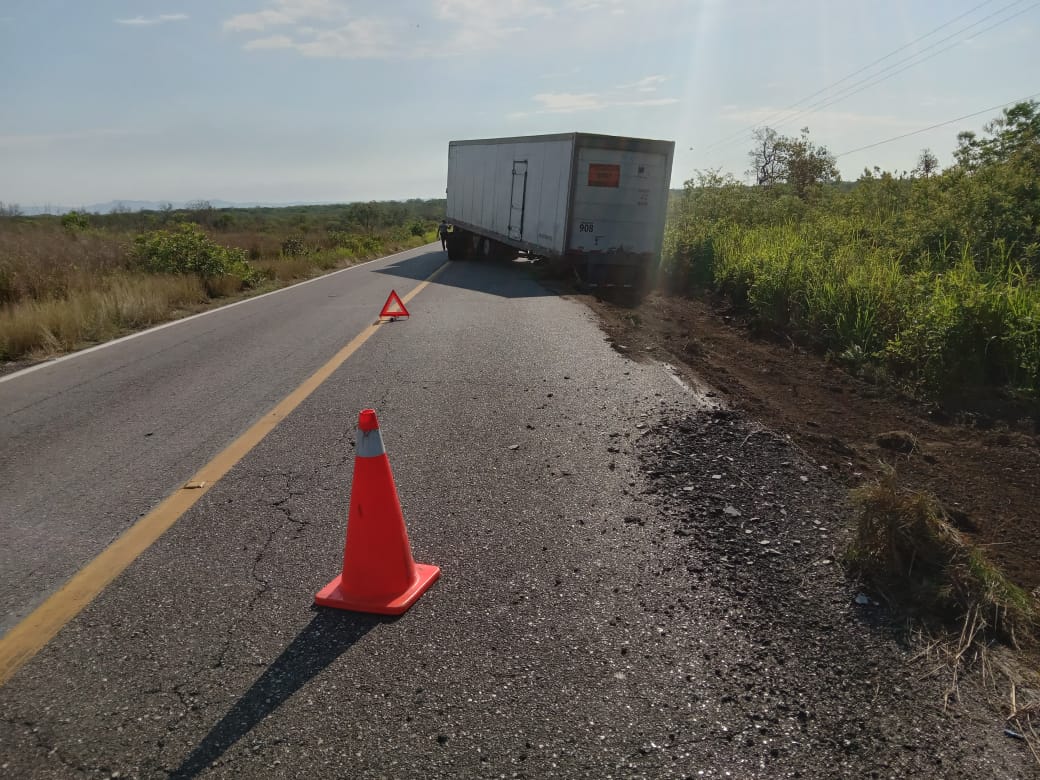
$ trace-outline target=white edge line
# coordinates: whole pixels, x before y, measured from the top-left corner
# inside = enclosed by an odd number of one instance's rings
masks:
[[[668,372],[669,377],[680,387],[687,392],[692,392],[692,390],[688,384],[676,374]]]
[[[665,369],[669,377],[684,390],[691,393],[693,392],[693,388],[680,376],[677,368],[669,362],[662,362],[662,365]]]
[[[206,316],[219,313],[241,305],[247,304],[312,283],[327,279],[338,274],[360,268],[369,264],[387,260],[434,245],[436,241],[431,243],[360,263],[252,297],[182,318],[174,320],[106,342],[39,363],[0,377],[0,384],[42,369],[143,336]]]

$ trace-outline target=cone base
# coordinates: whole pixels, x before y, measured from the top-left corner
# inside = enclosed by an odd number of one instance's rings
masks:
[[[401,594],[387,598],[376,599],[359,597],[343,592],[342,587],[342,574],[338,575],[315,596],[316,605],[352,611],[391,615],[400,615],[409,609],[418,599],[440,576],[440,569],[435,565],[415,564],[417,578],[408,589]]]

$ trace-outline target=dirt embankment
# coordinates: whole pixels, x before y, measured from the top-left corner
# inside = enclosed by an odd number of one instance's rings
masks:
[[[601,316],[604,328],[617,349],[633,357],[645,355],[672,362],[723,395],[728,405],[745,411],[771,429],[787,436],[851,487],[880,475],[886,466],[894,468],[899,484],[936,495],[955,523],[1001,567],[1013,581],[1029,591],[1040,587],[1040,507],[1040,440],[1035,419],[979,424],[952,421],[902,395],[859,379],[794,344],[756,338],[738,316],[734,316],[720,300],[676,298],[654,294],[634,308],[619,306],[586,295],[581,298]]]

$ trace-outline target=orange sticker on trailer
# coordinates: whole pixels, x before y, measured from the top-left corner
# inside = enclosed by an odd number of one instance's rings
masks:
[[[588,182],[588,186],[603,187],[610,187],[615,188],[619,187],[620,177],[620,165],[614,164],[604,164],[590,163],[589,167]]]

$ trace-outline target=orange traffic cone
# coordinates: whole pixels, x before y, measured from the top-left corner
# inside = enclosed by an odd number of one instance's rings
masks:
[[[359,414],[359,428],[342,572],[315,596],[315,604],[353,611],[395,615],[404,613],[440,576],[440,567],[414,563],[399,501],[389,462],[383,444],[375,411],[368,408]]]

